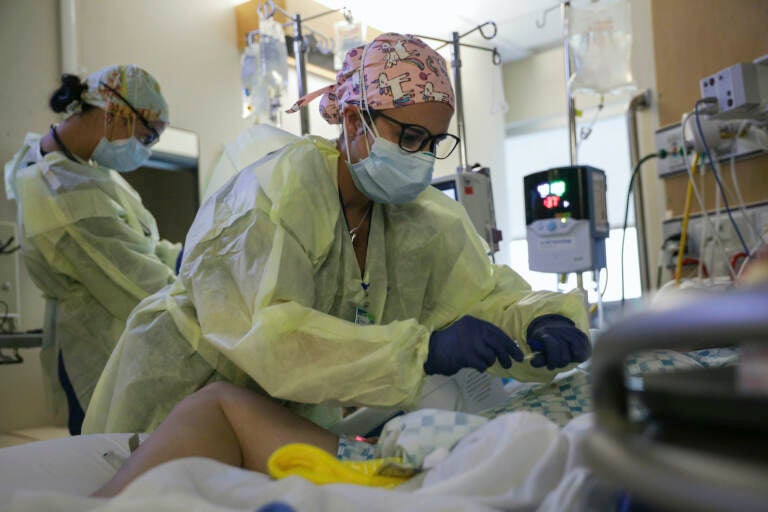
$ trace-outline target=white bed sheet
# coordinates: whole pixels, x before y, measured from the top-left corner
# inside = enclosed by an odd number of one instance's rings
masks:
[[[58,511],[188,510],[205,511],[257,510],[261,506],[277,501],[288,504],[298,511],[332,511],[359,510],[378,511],[407,510],[432,511],[486,511],[490,510],[535,511],[576,510],[583,498],[587,472],[581,466],[581,441],[591,428],[591,414],[580,417],[561,429],[539,414],[520,412],[500,416],[464,438],[453,450],[427,459],[430,470],[395,490],[340,484],[317,486],[297,477],[275,481],[262,474],[231,467],[207,459],[193,458],[170,462],[156,468],[134,481],[122,494],[111,500],[86,497],[110,478],[114,470],[100,455],[109,449],[126,455],[128,435],[103,435],[48,441],[0,450],[0,509],[16,512],[45,510]]]

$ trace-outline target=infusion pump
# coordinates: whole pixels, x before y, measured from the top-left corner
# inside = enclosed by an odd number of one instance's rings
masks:
[[[526,218],[529,268],[534,271],[557,273],[579,272],[604,268],[606,264],[605,238],[609,235],[606,200],[606,177],[604,171],[590,166],[567,166],[537,172],[524,177],[524,195]]]
[[[489,246],[492,254],[499,251],[499,243],[502,239],[502,232],[497,229],[494,208],[490,172],[488,168],[483,167],[476,171],[464,172],[436,178],[432,181],[432,186],[440,190],[451,198],[461,203],[467,212],[470,219],[480,235],[485,239]]]

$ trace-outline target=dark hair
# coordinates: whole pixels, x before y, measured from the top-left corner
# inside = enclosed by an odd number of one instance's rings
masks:
[[[81,82],[78,76],[70,74],[65,74],[61,76],[61,85],[51,96],[49,102],[50,107],[54,112],[59,113],[66,112],[69,105],[73,102],[77,102],[81,103],[81,108],[84,112],[93,106],[83,103],[81,97],[83,92],[88,89],[87,83]]]

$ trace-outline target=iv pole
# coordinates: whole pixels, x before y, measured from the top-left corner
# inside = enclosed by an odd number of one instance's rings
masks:
[[[302,19],[301,15],[297,13],[292,15],[276,5],[273,0],[268,0],[258,6],[258,13],[264,18],[272,17],[277,10],[292,21],[283,23],[282,27],[293,26],[293,48],[298,84],[298,97],[301,98],[307,94],[306,55],[309,46],[303,35],[302,24],[321,17],[341,11],[347,20],[351,21],[351,15],[346,8],[328,10],[318,14]],[[307,106],[301,106],[300,111],[301,135],[309,134],[309,112]],[[247,38],[249,42],[253,34],[258,34],[258,29],[248,33]]]
[[[294,57],[298,82],[298,97],[301,98],[307,94],[307,85],[305,52],[309,46],[304,44],[302,32],[302,24],[301,15],[297,13],[293,16],[293,22],[294,37],[293,41]],[[304,106],[300,108],[299,116],[300,114],[301,135],[305,135],[309,133],[309,113],[307,108]]]
[[[564,57],[565,80],[568,123],[569,151],[570,165],[573,166],[577,164],[577,142],[575,120],[576,115],[575,104],[572,95],[570,83],[571,73],[571,63],[569,47],[567,37],[563,37]],[[568,10],[570,6],[570,0],[565,0],[562,5],[563,30],[567,30],[568,24]]]
[[[575,104],[571,92],[570,80],[571,76],[571,64],[569,46],[567,37],[563,37],[564,58],[565,80],[566,104],[568,120],[569,160],[570,165],[573,166],[577,164],[577,142],[575,120],[576,115]],[[566,31],[568,27],[568,11],[570,4],[570,0],[564,0],[561,6],[561,12],[563,24],[563,30]],[[578,289],[583,290],[583,274],[577,271],[576,276]]]
[[[492,52],[492,62],[496,65],[501,64],[501,58],[496,48],[488,48],[459,42],[460,39],[477,30],[479,30],[483,38],[489,40],[496,36],[497,32],[497,27],[494,21],[490,21],[480,25],[465,33],[452,32],[452,39],[448,40],[427,36],[417,35],[418,38],[442,42],[443,44],[436,49],[439,50],[448,45],[452,45],[453,57],[452,65],[454,72],[454,84],[456,100],[456,114],[458,135],[460,142],[458,147],[459,151],[459,163],[458,172],[468,171],[469,167],[467,153],[464,116],[463,109],[463,98],[461,76],[461,66],[460,47],[462,46]],[[483,32],[483,28],[488,26],[492,28],[493,32],[491,35],[487,35]]]

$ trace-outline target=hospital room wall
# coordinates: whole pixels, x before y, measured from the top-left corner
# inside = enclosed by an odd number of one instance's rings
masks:
[[[44,130],[56,118],[47,106],[47,101],[59,74],[58,37],[58,13],[56,0],[27,0],[23,1],[0,1],[0,31],[6,44],[0,45],[0,61],[3,71],[0,75],[0,118],[2,125],[0,132],[0,163],[7,162],[20,147],[27,132]],[[56,424],[44,399],[43,379],[38,360],[38,349],[20,351],[26,363],[0,366],[0,434],[17,428]],[[23,330],[42,327],[44,303],[40,291],[34,286],[22,263],[19,268],[21,322],[18,327]],[[7,200],[4,185],[0,194],[0,222],[16,222],[16,203]]]
[[[566,120],[565,78],[563,48],[559,45],[525,58],[504,65],[504,82],[506,98],[509,106],[505,119],[506,126],[511,128],[530,124],[545,127],[565,126]],[[639,91],[651,89],[651,107],[637,113],[639,150],[640,156],[655,151],[654,131],[659,125],[655,87],[656,81],[654,57],[654,42],[652,36],[651,0],[630,0],[632,27],[632,50],[631,63],[634,79]],[[656,165],[648,164],[641,170],[644,200],[646,241],[649,248],[660,247],[662,237],[661,226],[665,211],[664,189],[656,174]],[[606,111],[625,112],[630,96],[606,96]],[[575,97],[577,109],[590,109],[598,103],[595,96],[579,95]],[[508,181],[521,180],[526,170],[508,168],[505,173]],[[650,248],[648,252],[649,268],[656,268],[657,251]],[[609,194],[626,194],[624,190],[611,189],[609,184]]]
[[[32,0],[21,2],[0,2],[0,31],[5,41],[14,43],[0,45],[0,62],[4,71],[0,74],[0,118],[2,125],[0,132],[0,164],[7,162],[22,145],[26,132],[46,130],[49,124],[55,121],[55,116],[47,107],[48,98],[59,75],[58,40],[58,13],[56,0]],[[21,287],[20,308],[23,314],[20,327],[26,330],[42,326],[43,302],[37,289],[32,285],[24,266],[20,265],[20,283],[30,283],[30,287]],[[0,196],[0,221],[16,223],[16,203],[6,200],[4,184]]]

